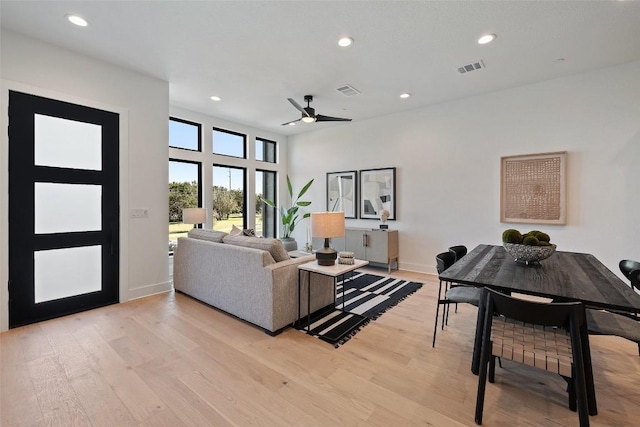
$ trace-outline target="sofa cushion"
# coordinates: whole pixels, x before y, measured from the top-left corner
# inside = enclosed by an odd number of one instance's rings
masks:
[[[273,238],[261,238],[238,235],[239,236],[226,235],[223,239],[223,243],[268,251],[276,262],[284,261],[290,259],[288,252],[285,249],[280,240]]]
[[[217,243],[223,243],[223,238],[228,234],[224,232],[213,230],[193,228],[188,233],[188,237],[203,240],[205,240]]]

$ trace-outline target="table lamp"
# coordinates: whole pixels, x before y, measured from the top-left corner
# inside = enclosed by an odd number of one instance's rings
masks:
[[[197,224],[201,224],[206,223],[207,213],[205,208],[186,208],[182,210],[183,214],[183,224],[193,224],[195,229]]]
[[[345,221],[344,212],[320,212],[311,214],[312,237],[324,238],[324,247],[316,250],[316,258],[319,266],[329,266],[334,265],[337,258],[337,251],[329,247],[329,239],[331,238],[344,236],[345,232]]]

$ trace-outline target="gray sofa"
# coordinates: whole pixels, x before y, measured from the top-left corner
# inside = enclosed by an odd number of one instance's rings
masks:
[[[274,335],[297,320],[298,310],[298,265],[314,260],[313,254],[302,258],[290,259],[279,240],[244,236],[233,236],[210,230],[193,229],[187,238],[179,238],[174,255],[174,286],[176,290],[255,325]],[[312,274],[311,312],[331,305],[334,300],[333,278]],[[308,281],[308,275],[302,274],[301,314],[306,316]]]

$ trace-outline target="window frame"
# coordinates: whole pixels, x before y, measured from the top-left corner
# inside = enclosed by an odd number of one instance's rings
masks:
[[[239,159],[250,160],[247,157],[247,134],[213,126],[211,132],[211,140],[212,144],[211,149],[212,154],[216,156],[222,156],[235,159]],[[215,153],[215,142],[214,133],[215,131],[242,137],[243,141],[242,148],[243,155],[240,157],[227,154],[219,153]]]
[[[191,164],[195,164],[198,170],[197,189],[197,204],[200,208],[203,204],[203,176],[202,172],[203,172],[202,162],[198,161],[189,160],[181,159],[173,157],[169,157],[167,165],[169,166],[170,162],[184,163]],[[175,254],[170,248],[168,252],[169,256],[173,256]],[[171,194],[169,190],[167,202],[169,202]],[[195,226],[198,228],[202,228],[203,227],[202,223]],[[168,226],[172,225],[169,217]],[[167,186],[171,183],[168,179]]]
[[[265,223],[263,218],[262,222],[262,233],[263,237],[271,237],[276,238],[277,236],[279,221],[279,212],[277,208],[273,208],[263,203],[263,209],[269,209],[273,210],[274,219],[272,228],[270,236],[265,236],[264,229],[265,231]],[[274,175],[274,196],[271,200],[278,206],[278,179],[279,175],[277,171],[273,170],[263,169],[256,169],[256,175],[259,173],[266,173]],[[257,191],[257,188],[254,188],[254,191]],[[264,179],[263,182],[264,185]]]
[[[169,137],[168,143],[168,147],[172,149],[182,150],[190,152],[202,152],[202,124],[179,118],[171,116],[169,118],[169,122],[174,121],[180,123],[196,126],[198,130],[197,134],[198,136],[197,150],[192,149],[188,148],[173,146],[171,144],[171,140]]]
[[[242,223],[242,228],[245,229],[249,226],[247,221],[248,217],[247,212],[247,184],[248,182],[247,177],[248,167],[238,166],[213,162],[211,166],[212,170],[212,177],[213,175],[213,168],[217,167],[242,170],[243,172],[243,196]],[[212,227],[215,231],[215,225],[213,222],[216,218],[212,218]],[[212,199],[211,204],[212,217],[213,217],[213,201]],[[211,192],[213,188],[215,186],[215,182],[212,180]],[[231,156],[229,157],[236,158]]]
[[[263,147],[262,146],[263,157],[267,157],[263,154],[267,151],[265,149],[266,145],[271,144],[273,145],[274,160],[272,161],[264,159],[258,159],[256,154],[255,160],[259,162],[269,163],[274,164],[278,164],[278,154],[277,149],[278,145],[276,141],[275,141],[260,137],[255,137],[255,143],[261,142]]]

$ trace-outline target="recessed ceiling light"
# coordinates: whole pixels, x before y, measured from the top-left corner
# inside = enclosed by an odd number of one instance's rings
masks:
[[[213,95],[215,96],[211,96],[210,99],[214,101],[221,101],[221,97],[217,96]]]
[[[339,46],[343,47],[347,47],[351,45],[353,42],[354,41],[353,38],[349,37],[342,37],[338,42]]]
[[[291,126],[295,126],[297,124],[295,122],[291,122],[287,125]]]
[[[477,43],[483,45],[483,44],[487,44],[493,41],[494,41],[497,36],[494,34],[484,34],[486,35],[482,35],[477,41]]]
[[[76,25],[81,27],[85,27],[88,26],[88,22],[83,18],[77,15],[69,14],[67,14],[66,17],[70,22]]]
[[[400,93],[400,98],[405,99],[410,97],[412,95],[409,93],[402,93],[401,95]]]

